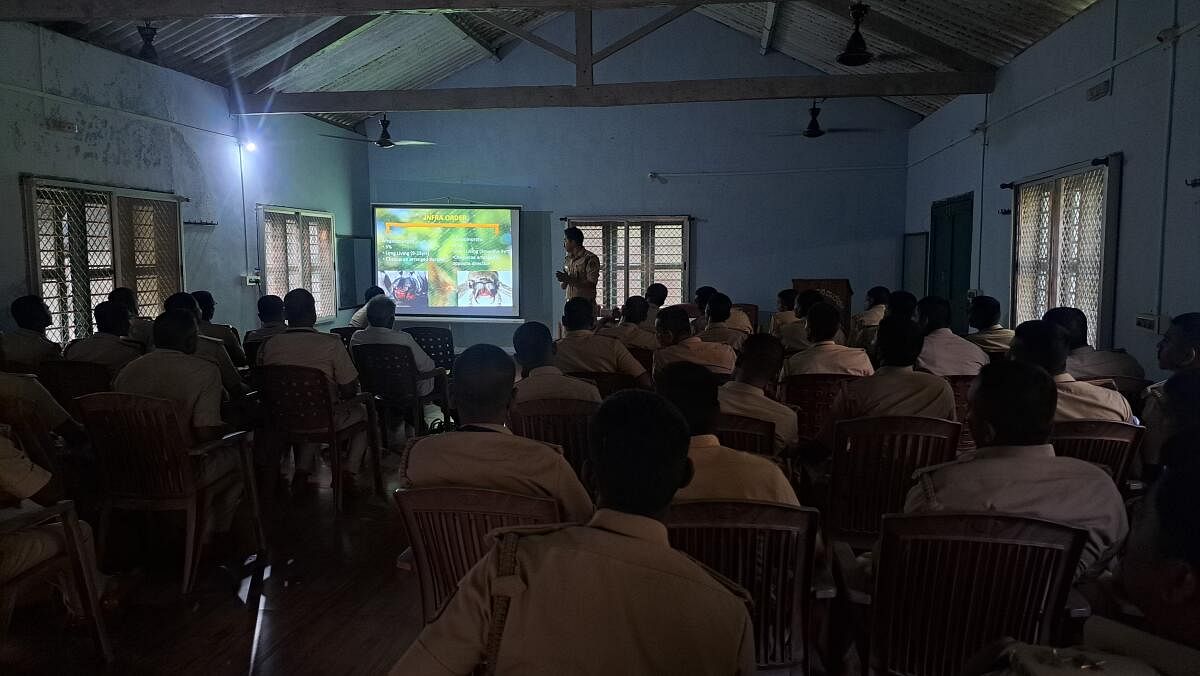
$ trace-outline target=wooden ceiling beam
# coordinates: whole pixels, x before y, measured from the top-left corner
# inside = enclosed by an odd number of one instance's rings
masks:
[[[482,50],[487,53],[489,58],[494,62],[499,62],[501,58],[499,50],[491,45],[470,26],[463,18],[465,15],[461,13],[443,13],[443,17],[469,40]]]
[[[540,48],[562,59],[574,64],[576,60],[575,54],[524,28],[492,14],[482,12],[473,15],[481,20],[493,26]]]
[[[342,19],[297,45],[292,49],[269,63],[239,79],[237,86],[241,91],[249,93],[258,93],[270,87],[270,85],[300,63],[374,20],[376,16],[349,16]]]
[[[765,2],[765,14],[764,25],[760,41],[760,54],[765,55],[771,50],[771,46],[774,36],[779,10],[779,2]]]
[[[608,58],[695,9],[699,5],[695,4],[678,6],[619,39],[603,49],[595,53],[592,59],[593,65],[598,63]]]

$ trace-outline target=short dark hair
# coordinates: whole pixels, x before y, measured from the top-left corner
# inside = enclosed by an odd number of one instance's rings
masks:
[[[94,308],[93,313],[98,331],[104,333],[116,333],[118,328],[123,322],[127,327],[130,316],[128,308],[114,301],[103,301]]]
[[[647,301],[656,305],[661,306],[665,301],[668,294],[668,290],[666,286],[660,283],[652,283],[646,288],[645,297]]]
[[[584,236],[582,231],[577,227],[571,226],[564,229],[564,237],[582,246],[584,242]]]
[[[723,322],[728,320],[731,314],[733,305],[730,297],[719,292],[711,296],[706,307],[706,313],[711,322]]]
[[[950,327],[951,323],[952,311],[950,303],[947,299],[937,296],[926,296],[917,303],[917,309],[919,317],[923,324],[927,333],[936,330]]]
[[[909,317],[888,316],[881,320],[877,333],[877,348],[883,365],[902,367],[915,365],[924,347],[924,333],[919,325]]]
[[[153,321],[153,337],[154,343],[157,348],[186,351],[188,339],[197,335],[198,327],[195,315],[191,310],[181,308],[167,309]]]
[[[623,390],[610,395],[600,407],[591,424],[590,464],[599,489],[599,506],[645,516],[657,515],[668,506],[679,488],[685,485],[690,475],[688,458],[689,430],[683,415],[663,397],[650,392],[639,390]]]
[[[107,300],[121,304],[129,310],[132,315],[136,315],[138,310],[136,295],[133,289],[126,287],[115,287],[107,296]]]
[[[623,321],[636,324],[645,320],[648,314],[649,304],[646,298],[637,295],[628,297],[622,307],[622,313],[621,317]]]
[[[832,340],[837,334],[841,321],[841,313],[836,307],[829,303],[823,301],[814,304],[809,310],[807,316],[809,337],[813,342]]]
[[[772,381],[777,375],[782,367],[784,357],[784,349],[780,340],[771,334],[763,333],[751,334],[742,344],[741,353],[737,359],[737,368],[752,378],[765,378]]]
[[[539,322],[526,322],[515,330],[513,336],[513,345],[516,359],[522,366],[527,367],[540,365],[549,355],[554,341],[550,330],[546,325]]]
[[[204,290],[193,291],[191,295],[195,298],[200,309],[202,318],[209,321],[214,315],[216,302],[211,292]]]
[[[976,380],[971,403],[972,415],[977,416],[993,428],[998,443],[1025,445],[1045,443],[1050,434],[1057,405],[1057,388],[1049,374],[1039,366],[1030,363],[1008,360],[985,365]]]
[[[797,294],[795,313],[797,317],[806,317],[811,308],[818,303],[825,302],[825,296],[819,291],[815,289],[807,289]]]
[[[477,344],[468,348],[457,357],[453,365],[454,378],[452,388],[453,404],[464,418],[490,417],[506,410],[510,401],[517,368],[513,359],[498,346],[487,344]]]
[[[385,295],[373,297],[366,305],[367,312],[366,312],[368,324],[373,327],[391,328],[395,320],[395,313],[396,305],[395,301]]]
[[[673,404],[683,415],[693,436],[714,433],[719,415],[718,381],[713,373],[700,364],[680,361],[668,364],[659,371],[655,379],[655,390]]]
[[[179,292],[171,295],[164,300],[164,311],[177,310],[184,310],[192,313],[198,320],[200,317],[200,309],[196,300],[191,294],[184,292]]]
[[[978,295],[971,300],[969,311],[970,325],[976,328],[988,328],[1000,322],[1001,314],[1001,306],[999,301],[994,297],[983,295]]]
[[[694,299],[700,310],[704,310],[711,299],[718,292],[717,289],[711,286],[701,286],[694,293]]]
[[[283,299],[276,295],[263,295],[257,302],[257,307],[259,318],[265,321],[280,320],[284,317],[284,304]]]
[[[794,310],[796,305],[797,293],[795,289],[789,288],[778,292],[777,297],[780,303],[780,306],[787,310]]]
[[[876,286],[871,288],[867,291],[866,298],[870,301],[871,305],[888,304],[890,297],[890,293],[889,289],[883,286]]]
[[[594,305],[591,299],[576,297],[568,300],[564,306],[562,322],[565,330],[584,330],[592,328],[595,324]]]
[[[691,329],[690,318],[686,309],[681,306],[676,305],[663,308],[656,316],[656,329],[662,330],[667,332],[674,336],[685,335],[691,335]]]
[[[1032,320],[1021,323],[1016,329],[1010,350],[1010,355],[1012,359],[1037,365],[1052,375],[1057,375],[1065,372],[1067,359],[1070,351],[1068,333],[1064,328],[1055,323],[1043,320]]]
[[[384,289],[377,285],[368,286],[364,293],[364,303],[369,302],[373,298],[377,296],[384,295],[385,293]]]
[[[1086,315],[1082,310],[1072,307],[1057,307],[1049,310],[1044,314],[1042,319],[1060,326],[1067,331],[1068,339],[1068,346],[1073,350],[1088,345],[1088,321]]]
[[[288,292],[284,298],[285,317],[290,321],[302,321],[316,318],[315,299],[309,291],[303,288],[296,288]]]
[[[903,290],[899,290],[890,293],[887,308],[887,314],[891,316],[899,316],[911,319],[916,311],[918,301],[913,293]]]
[[[43,317],[45,303],[41,297],[36,295],[26,295],[16,298],[10,305],[10,312],[14,321],[19,327],[41,329],[39,319]]]

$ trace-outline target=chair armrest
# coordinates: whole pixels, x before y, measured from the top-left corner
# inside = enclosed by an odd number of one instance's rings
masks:
[[[21,511],[10,517],[0,519],[0,535],[22,531],[49,521],[60,519],[68,512],[74,510],[74,503],[70,500],[63,500],[53,505],[42,507],[35,510]]]
[[[440,367],[436,367],[429,371],[419,372],[417,375],[417,380],[423,380],[439,378],[444,378],[446,375],[446,370]]]
[[[200,455],[216,449],[242,443],[249,434],[249,430],[240,430],[225,435],[220,438],[189,449],[189,455]]]
[[[830,561],[828,557],[819,557],[814,566],[812,584],[813,598],[821,600],[837,598],[837,587]]]
[[[861,605],[870,605],[872,601],[872,588],[871,581],[861,568],[849,544],[841,541],[834,541],[831,548],[833,555],[833,562],[840,576],[850,603]]]
[[[1088,600],[1075,587],[1071,587],[1067,596],[1065,610],[1066,616],[1072,619],[1086,619],[1091,617],[1092,613],[1092,609]]]

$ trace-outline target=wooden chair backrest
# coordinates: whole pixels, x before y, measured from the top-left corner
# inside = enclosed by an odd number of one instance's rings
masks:
[[[830,464],[830,500],[824,527],[827,539],[848,541],[854,546],[870,546],[878,537],[883,514],[902,512],[908,492],[914,484],[913,473],[922,468],[951,461],[956,457],[960,423],[931,418],[891,416],[840,421],[835,428],[835,441]]]
[[[1054,423],[1050,441],[1057,455],[1076,458],[1105,467],[1119,487],[1123,485],[1131,461],[1141,443],[1145,428],[1122,422],[1094,420],[1074,420]]]
[[[808,374],[788,376],[781,383],[781,401],[797,409],[799,438],[803,439],[816,439],[824,424],[834,400],[845,382],[858,377],[844,374]]]
[[[752,332],[756,333],[759,329],[759,307],[757,304],[747,303],[736,303],[732,305],[733,308],[742,310],[748,317],[750,321],[752,329]]]
[[[959,452],[974,450],[976,445],[968,425],[964,424],[968,418],[969,408],[969,390],[976,377],[972,375],[953,375],[944,377],[950,385],[953,392],[955,401],[956,419],[964,423],[959,440]]]
[[[555,444],[562,446],[564,457],[583,481],[583,466],[588,454],[590,420],[599,408],[599,403],[579,400],[559,399],[547,399],[522,402],[514,405],[510,413],[510,427],[514,434],[527,438]]]
[[[433,361],[436,367],[451,371],[456,357],[453,336],[449,329],[441,327],[412,327],[404,329]]]
[[[491,530],[508,527],[555,523],[559,521],[558,504],[551,498],[534,497],[489,490],[455,487],[398,489],[393,494],[400,511],[413,552],[420,585],[424,620],[428,623],[436,619],[442,607],[454,593],[460,580],[487,552],[493,543],[486,537]]]
[[[82,396],[111,390],[112,374],[106,366],[97,363],[60,360],[48,360],[39,365],[38,374],[39,380],[61,405],[74,417],[78,418],[81,413],[75,398]]]
[[[360,381],[363,389],[385,400],[394,401],[410,401],[419,398],[417,382],[417,369],[411,348],[402,345],[384,344],[366,344],[352,346],[352,354],[360,377]]]
[[[335,327],[330,329],[330,333],[332,333],[339,336],[346,348],[349,349],[352,336],[360,329],[356,327],[345,326],[347,327]]]
[[[568,375],[590,381],[596,385],[602,397],[606,397],[617,391],[636,388],[636,381],[633,377],[626,374],[607,372],[572,372],[567,374]]]
[[[98,393],[81,397],[78,401],[97,461],[101,485],[109,497],[141,499],[176,499],[189,497],[196,492],[195,478],[187,440],[177,414],[175,403],[169,400],[122,393]]]
[[[335,400],[332,384],[323,372],[314,368],[285,365],[260,366],[256,372],[262,404],[263,418],[270,428],[281,431],[307,433],[332,430],[334,426],[333,408]]]
[[[737,450],[760,455],[775,456],[775,423],[736,414],[721,413],[718,420],[716,433],[722,445]]]
[[[671,544],[744,588],[753,600],[750,610],[754,629],[756,661],[760,669],[805,665],[799,673],[807,673],[808,644],[811,637],[809,616],[814,552],[820,514],[814,509],[750,502],[690,502],[672,505],[666,519]]]
[[[1076,566],[1088,533],[1084,530],[1051,521],[994,513],[929,513],[885,516],[872,604],[870,667],[879,673],[959,676],[966,660],[1001,636],[1029,643],[1047,643],[1056,635]]]
[[[653,362],[654,350],[635,347],[627,347],[630,354],[649,372],[653,372]]]

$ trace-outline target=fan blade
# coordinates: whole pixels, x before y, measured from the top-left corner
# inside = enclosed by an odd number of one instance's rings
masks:
[[[437,145],[437,143],[417,140],[394,140],[393,143],[396,146],[432,146]]]
[[[803,136],[805,131],[792,131],[790,132],[775,132],[766,134],[769,137],[788,137]]]
[[[877,128],[829,128],[824,130],[827,133],[878,133],[884,130]]]
[[[365,142],[372,143],[375,141],[373,139],[361,138],[355,138],[336,135],[319,134],[319,136],[340,140],[346,141],[359,142]]]

